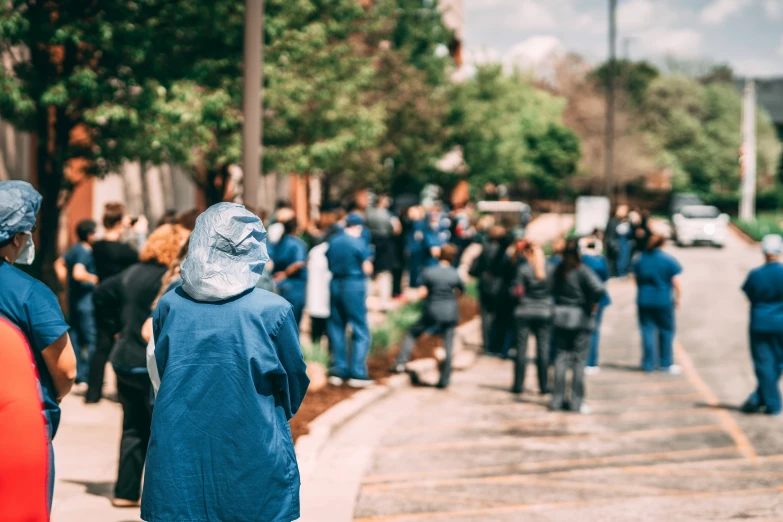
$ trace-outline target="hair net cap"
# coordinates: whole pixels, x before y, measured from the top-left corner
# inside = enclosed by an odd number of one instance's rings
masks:
[[[351,212],[346,218],[346,226],[349,227],[355,226],[364,225],[365,221],[363,216],[356,212]]]
[[[7,240],[15,234],[21,232],[28,232],[34,228],[37,214],[41,205],[42,197],[28,182],[13,180],[0,182],[0,242]]]
[[[198,218],[190,239],[188,254],[182,265],[181,273],[183,282],[182,288],[192,299],[211,302],[223,300],[240,294],[256,286],[269,259],[266,244],[266,231],[260,219],[240,205],[232,203],[219,203],[211,207]]]
[[[762,242],[762,250],[764,254],[775,255],[780,255],[783,251],[783,239],[780,235],[774,234],[770,234],[763,237]]]

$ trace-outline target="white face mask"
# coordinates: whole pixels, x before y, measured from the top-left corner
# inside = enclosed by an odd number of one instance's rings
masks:
[[[35,256],[35,246],[33,241],[32,234],[28,234],[28,239],[25,245],[16,260],[15,264],[24,265],[30,265],[33,263]]]

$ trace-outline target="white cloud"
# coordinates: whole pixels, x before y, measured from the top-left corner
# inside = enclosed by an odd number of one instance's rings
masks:
[[[618,27],[621,32],[634,32],[647,29],[654,25],[657,26],[666,25],[674,21],[677,17],[677,13],[669,6],[663,2],[650,0],[631,0],[620,5],[617,12]]]
[[[700,54],[702,50],[702,37],[701,33],[693,29],[673,29],[657,28],[640,34],[637,39],[643,51],[648,54],[654,55],[673,54],[683,56],[696,56]]]
[[[752,3],[752,0],[715,0],[703,8],[700,14],[701,19],[703,23],[711,25],[719,25],[732,15],[743,9]]]
[[[783,61],[776,60],[757,59],[753,58],[739,61],[733,66],[738,75],[753,78],[760,78],[776,76],[783,74]]]
[[[503,16],[501,23],[506,27],[521,31],[580,30],[586,31],[592,34],[601,34],[605,29],[606,21],[597,19],[590,13],[576,8],[575,0],[490,0],[495,3],[504,2]]]
[[[774,20],[780,20],[783,16],[783,0],[764,0],[764,10],[767,16]]]
[[[508,23],[521,30],[532,30],[553,29],[557,27],[557,20],[553,11],[546,3],[535,0],[522,0],[517,6],[512,18],[508,19]]]

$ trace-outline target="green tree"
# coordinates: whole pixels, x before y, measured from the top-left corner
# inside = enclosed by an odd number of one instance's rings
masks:
[[[453,131],[453,143],[462,147],[465,160],[469,168],[471,185],[479,187],[489,182],[516,186],[526,179],[545,192],[558,188],[563,180],[575,172],[580,156],[578,139],[560,123],[565,101],[535,87],[528,81],[516,75],[506,77],[499,66],[480,67],[474,79],[455,85],[452,93],[449,123]]]
[[[617,60],[615,70],[616,77],[615,84],[616,88],[624,90],[627,94],[628,98],[636,107],[644,101],[648,87],[660,74],[659,70],[651,64],[645,61],[635,62],[627,60]],[[610,78],[608,62],[605,62],[593,71],[592,75],[597,79],[605,91],[608,89]]]
[[[178,69],[161,50],[160,40],[176,33],[176,29],[161,23],[170,12],[168,3],[154,0],[139,2],[47,2],[28,0],[13,0],[0,3],[0,50],[11,62],[0,61],[0,116],[21,130],[33,132],[38,136],[36,169],[38,187],[44,198],[39,221],[39,255],[33,270],[51,285],[56,284],[52,267],[56,254],[56,241],[60,210],[66,203],[73,187],[82,177],[73,172],[74,160],[80,157],[87,161],[95,158],[96,148],[85,116],[90,110],[104,103],[124,104],[141,95],[146,78],[162,74],[168,75]]]

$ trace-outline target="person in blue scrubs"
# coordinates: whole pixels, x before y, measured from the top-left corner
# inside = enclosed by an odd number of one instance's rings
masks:
[[[592,270],[605,285],[610,278],[609,268],[606,258],[602,255],[599,240],[595,237],[586,238],[582,251],[582,263]],[[607,291],[599,302],[594,317],[595,323],[595,327],[593,331],[590,350],[585,371],[585,375],[594,375],[600,372],[599,361],[599,355],[600,333],[604,311],[612,302]]]
[[[783,266],[780,262],[780,257],[783,252],[783,238],[779,235],[766,235],[762,241],[762,251],[765,257],[765,264],[751,271],[742,288],[750,302],[750,344],[754,370],[757,380],[757,388],[740,408],[744,413],[764,413],[777,416],[783,410],[779,382],[783,368]]]
[[[408,213],[409,225],[406,237],[406,247],[408,258],[409,287],[418,289],[421,285],[420,277],[424,266],[425,255],[424,238],[427,227],[424,217],[423,209],[417,206],[409,209]]]
[[[638,290],[637,295],[638,315],[643,347],[642,370],[649,373],[658,368],[664,373],[675,374],[681,373],[681,368],[673,362],[673,344],[675,336],[675,310],[679,305],[681,291],[679,277],[683,269],[675,258],[661,250],[665,240],[661,235],[652,235],[644,252],[640,254],[633,266],[633,272]]]
[[[218,203],[201,215],[191,236],[188,255],[181,267],[182,286],[163,295],[153,313],[154,361],[161,379],[153,414],[142,496],[141,519],[148,521],[261,521],[288,522],[300,518],[299,474],[289,422],[300,407],[309,384],[299,342],[299,334],[291,305],[281,297],[255,287],[267,261],[266,232],[259,218],[235,203]]]
[[[429,268],[438,265],[440,257],[441,248],[447,243],[444,239],[442,224],[439,214],[435,212],[431,212],[428,217],[428,227],[425,231],[423,237],[424,261],[424,267]]]
[[[95,352],[97,335],[95,315],[95,308],[93,302],[93,291],[98,283],[97,271],[92,250],[97,224],[92,220],[87,219],[77,224],[76,233],[79,241],[68,249],[63,257],[59,258],[55,265],[59,280],[67,283],[68,293],[68,306],[71,328],[70,333],[77,356],[77,383],[87,383],[92,358]]]
[[[277,286],[278,293],[293,306],[294,315],[297,325],[301,322],[302,314],[304,309],[307,278],[306,262],[307,258],[307,245],[299,238],[295,236],[297,227],[296,218],[284,222],[284,235],[277,244],[272,254],[274,280]]]
[[[32,235],[36,227],[36,217],[41,205],[42,197],[29,183],[18,181],[3,181],[0,185],[0,314],[20,330],[29,342],[37,369],[50,445],[49,502],[50,508],[54,484],[54,461],[51,441],[56,434],[61,414],[59,403],[71,389],[76,377],[76,358],[68,333],[69,329],[54,293],[42,283],[13,266],[15,264],[28,265],[33,262],[35,251]]]
[[[327,331],[332,357],[329,382],[334,385],[340,385],[346,381],[351,387],[365,387],[374,383],[369,376],[366,363],[371,344],[371,336],[368,321],[366,300],[367,296],[367,277],[373,273],[372,252],[369,246],[361,237],[364,226],[364,219],[359,213],[351,213],[346,218],[344,231],[331,238],[326,255],[332,278],[330,285],[330,300],[331,310],[327,325]],[[348,361],[346,335],[346,327],[350,323],[352,330],[352,353],[350,365]]]

